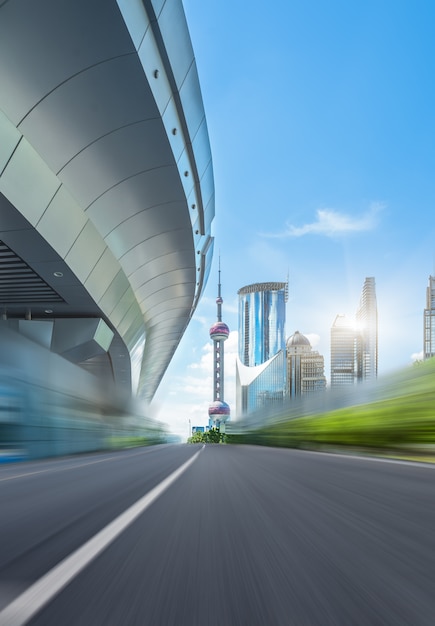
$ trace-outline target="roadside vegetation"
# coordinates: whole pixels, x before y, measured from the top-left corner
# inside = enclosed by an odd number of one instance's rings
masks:
[[[167,441],[167,433],[163,430],[156,429],[154,432],[150,430],[146,433],[142,435],[124,435],[120,434],[107,438],[107,447],[114,450],[128,448],[140,447],[156,445],[164,443]]]
[[[202,432],[196,431],[192,436],[188,438],[187,443],[224,443],[226,440],[226,436],[217,429],[213,428],[206,432]]]
[[[361,450],[369,450],[397,453],[407,456],[435,455],[435,358],[424,362],[419,362],[391,377],[382,389],[382,397],[369,403],[334,410],[327,413],[294,418],[289,414],[288,419],[253,431],[230,435],[227,443],[245,443],[262,445],[312,449],[351,448]]]

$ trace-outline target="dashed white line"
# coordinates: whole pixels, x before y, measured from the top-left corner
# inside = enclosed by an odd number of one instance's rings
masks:
[[[105,549],[174,482],[180,477],[197,458],[203,449],[204,445],[197,453],[160,483],[74,552],[63,560],[13,601],[0,612],[0,626],[23,626],[69,583],[78,574]]]

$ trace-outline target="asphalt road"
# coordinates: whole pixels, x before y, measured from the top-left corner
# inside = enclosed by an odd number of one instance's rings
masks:
[[[215,445],[195,446],[159,446],[159,447],[0,467],[0,626],[24,624],[51,626],[170,626],[275,626],[433,626],[435,622],[435,467],[271,448]],[[119,520],[113,538],[100,539],[98,553],[92,558],[95,536],[139,501],[136,517],[122,526]],[[177,478],[171,474],[191,458],[192,462]],[[173,482],[160,494],[160,486],[168,476]],[[28,617],[12,607],[27,604]],[[34,588],[34,600],[25,600]],[[38,609],[34,603],[46,597]]]

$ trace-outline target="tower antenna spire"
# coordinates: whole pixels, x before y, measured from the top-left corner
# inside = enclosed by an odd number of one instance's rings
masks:
[[[220,258],[220,254],[219,252],[218,274],[218,296],[216,301],[217,303],[217,321],[220,322],[222,321],[222,305],[223,301],[221,295],[221,267]]]

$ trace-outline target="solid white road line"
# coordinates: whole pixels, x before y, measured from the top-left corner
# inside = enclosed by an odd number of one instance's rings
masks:
[[[67,557],[30,587],[0,612],[0,626],[23,626],[71,581],[78,574],[111,543],[171,485],[178,479],[197,458],[204,447],[204,445],[197,453],[144,496],[115,519],[77,550]]]

